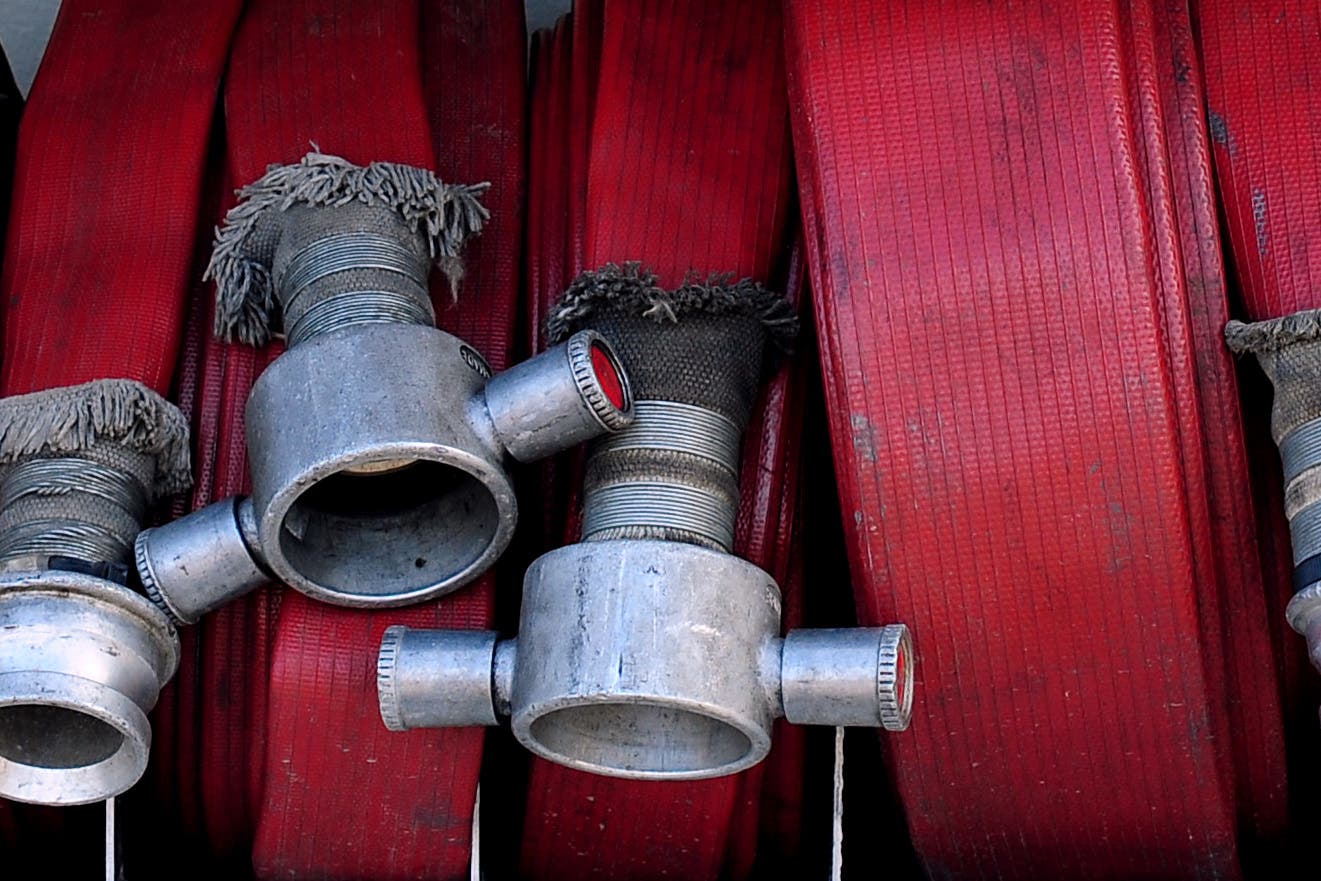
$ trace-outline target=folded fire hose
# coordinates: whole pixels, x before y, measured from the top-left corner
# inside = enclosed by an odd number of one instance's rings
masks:
[[[777,15],[773,5],[646,4],[577,5],[570,31],[562,24],[552,44],[534,58],[533,142],[529,216],[530,267],[538,327],[581,268],[638,258],[657,272],[663,288],[678,287],[688,275],[725,271],[762,281],[779,276],[786,251],[788,162]],[[626,780],[588,774],[538,759],[533,762],[519,873],[530,878],[577,878],[592,874],[689,878],[746,877],[756,856],[760,807],[775,821],[778,793],[801,805],[801,735],[790,726],[778,730],[769,762],[732,777],[682,782]],[[787,556],[796,514],[803,359],[797,358],[772,381],[745,437],[735,551],[771,574],[787,590],[795,585]],[[558,531],[551,534],[547,548],[578,540],[577,505],[563,502],[581,480],[564,474],[549,494]],[[795,846],[767,825],[763,849],[772,861]],[[797,275],[785,271],[792,293]],[[786,591],[786,614],[794,600]]]
[[[1232,376],[1215,335],[1225,312],[1188,10],[1155,3],[953,7],[862,1],[825,4],[790,2],[786,8],[790,102],[835,457],[861,620],[910,622],[921,659],[913,731],[892,744],[893,765],[912,841],[931,878],[1236,878],[1253,848],[1279,837],[1285,820],[1280,706],[1253,532]]]
[[[579,4],[534,60],[528,231],[533,326],[542,329],[553,305],[583,269],[618,260],[641,259],[672,287],[688,274],[727,271],[765,283],[778,278],[787,240],[789,169],[778,19],[774,4],[693,4]],[[536,757],[532,764],[517,872],[538,881],[599,876],[684,878],[747,877],[762,833],[759,816],[775,807],[770,777],[800,805],[802,729],[781,725],[768,761],[735,776],[680,782],[637,781],[584,773]],[[804,358],[791,358],[772,380],[745,436],[735,552],[770,573],[785,591],[785,623],[793,626],[794,582],[786,559],[796,513]],[[582,476],[563,466],[545,493],[549,523],[544,550],[576,541],[580,533],[576,494]],[[793,855],[794,842],[774,837],[762,841],[764,853]],[[796,274],[784,271],[789,295],[798,291]]]
[[[178,664],[178,640],[170,620],[127,586],[133,539],[152,504],[189,486],[188,424],[161,396],[170,386],[180,339],[207,143],[223,62],[239,4],[217,3],[200,12],[171,3],[139,3],[131,16],[100,14],[101,4],[65,3],[22,124],[3,277],[4,356],[0,376],[0,548],[0,796],[56,805],[96,801],[124,792],[146,768],[152,732],[146,716]],[[135,55],[141,74],[124,78],[119,67],[125,54]]]
[[[560,347],[507,371],[516,310],[523,53],[520,3],[250,2],[239,32],[225,97],[229,180],[244,187],[213,257],[220,302],[195,308],[178,387],[198,440],[196,515],[142,534],[136,563],[157,609],[129,590],[132,539],[152,503],[187,483],[187,421],[167,402],[190,270],[208,125],[237,5],[152,4],[94,15],[68,0],[25,122],[3,278],[4,355],[0,387],[0,621],[0,795],[55,804],[120,792],[140,776],[152,734],[145,717],[180,653],[172,624],[210,616],[184,636],[182,682],[164,698],[162,781],[220,854],[252,855],[259,877],[380,878],[460,875],[466,866],[482,733],[383,729],[512,717],[534,760],[521,863],[527,877],[747,875],[762,767],[719,779],[655,782],[734,772],[766,755],[772,717],[899,726],[912,696],[910,651],[900,628],[780,634],[778,602],[794,515],[801,364],[779,371],[755,408],[764,339],[785,339],[794,310],[755,282],[781,276],[788,176],[779,13],[760,4],[580,5],[571,29],[534,60],[549,100],[535,105],[530,278]],[[862,622],[914,621],[925,660],[916,731],[892,751],[916,847],[931,877],[1238,877],[1287,825],[1272,596],[1263,588],[1232,372],[1219,338],[1227,313],[1206,159],[1213,138],[1251,325],[1231,324],[1230,345],[1256,354],[1272,378],[1299,592],[1288,612],[1321,666],[1312,474],[1310,239],[1308,98],[1295,86],[1318,57],[1314,34],[1213,2],[1202,13],[1213,112],[1208,136],[1187,9],[1150,3],[948,11],[894,3],[787,5],[799,170],[846,523]],[[491,626],[490,564],[507,543],[516,512],[505,459],[532,459],[626,423],[577,471],[561,461],[547,487],[583,497],[542,526],[569,528],[529,570],[518,642],[475,629]],[[145,44],[157,61],[142,78],[112,72]],[[69,117],[98,121],[95,145],[64,130]],[[251,593],[274,574],[302,591]]]

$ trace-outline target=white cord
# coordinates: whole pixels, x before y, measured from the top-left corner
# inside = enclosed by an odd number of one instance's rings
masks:
[[[835,727],[835,743],[833,797],[832,856],[831,881],[842,881],[843,849],[843,820],[844,802],[843,798],[844,782],[844,745],[845,727]]]
[[[106,881],[119,881],[117,867],[115,815],[116,801],[113,797],[105,801],[105,875]]]
[[[476,792],[471,838],[470,875],[470,881],[482,881],[480,850],[480,836],[481,793],[478,785]]]

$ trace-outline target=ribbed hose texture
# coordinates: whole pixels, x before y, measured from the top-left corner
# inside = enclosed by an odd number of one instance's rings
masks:
[[[209,222],[200,215],[207,149],[225,60],[240,4],[229,0],[201,5],[152,0],[129,3],[68,0],[62,6],[26,109],[20,133],[0,292],[3,314],[3,363],[0,367],[0,393],[5,396],[107,378],[132,378],[163,394],[168,392],[178,356],[197,235]],[[38,826],[73,831],[69,820],[56,812],[43,812],[44,821],[25,823],[18,838],[28,854],[40,853],[48,871],[59,872],[59,859],[76,858],[67,843],[44,842],[36,833]],[[173,743],[175,734],[168,724],[155,732],[157,745]],[[127,59],[132,58],[132,75],[124,74]]]
[[[207,142],[221,69],[239,4],[225,1],[198,10],[167,2],[113,4],[72,2],[63,6],[27,108],[20,136],[3,276],[4,334],[0,394],[5,396],[106,378],[134,379],[163,394],[168,391],[178,352]],[[123,58],[134,56],[134,76],[123,76]]]
[[[571,18],[534,44],[529,224],[529,275],[539,329],[551,306],[581,269],[635,259],[658,273],[662,286],[675,287],[690,273],[728,272],[762,281],[785,278],[790,173],[778,13],[772,4],[753,3],[648,2],[578,3]],[[769,772],[777,774],[772,791],[792,807],[777,810],[762,842],[770,866],[784,866],[798,844],[795,836],[778,837],[779,823],[792,826],[801,784],[802,739],[781,729],[768,763],[736,777],[687,783],[633,782],[588,775],[534,759],[521,847],[521,876],[538,881],[592,878],[746,878],[757,855],[763,782]],[[745,436],[736,552],[770,571],[786,592],[786,622],[795,624],[797,583],[789,580],[789,549],[796,508],[804,363],[799,361],[775,375]],[[570,462],[560,461],[550,498],[555,513],[544,538],[551,547],[577,540],[576,493],[581,483]],[[791,269],[789,296],[798,303],[800,290]]]
[[[16,85],[7,60],[0,48],[0,241],[4,241],[10,203],[18,127],[23,105],[23,98]]]
[[[791,107],[841,499],[860,615],[867,624],[900,619],[913,626],[919,661],[913,729],[888,741],[914,844],[931,878],[1239,878],[1240,856],[1278,838],[1286,820],[1280,703],[1232,372],[1217,338],[1226,310],[1188,10],[1178,4],[1077,2],[1058,7],[846,2],[825,6],[792,0],[786,6]]]

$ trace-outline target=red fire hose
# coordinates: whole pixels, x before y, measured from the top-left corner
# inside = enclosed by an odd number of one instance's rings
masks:
[[[180,346],[186,297],[194,275],[195,242],[207,223],[199,217],[208,141],[230,39],[241,3],[223,2],[197,7],[166,2],[109,5],[70,0],[62,5],[21,129],[2,282],[4,339],[0,394],[9,395],[109,378],[134,378],[161,394],[168,394]],[[157,726],[155,743],[168,750],[177,738],[168,723]],[[46,810],[43,821],[57,829],[64,825],[64,815]],[[19,835],[24,844],[34,843],[37,824],[29,824]],[[135,75],[124,76],[124,59],[132,57]]]
[[[913,627],[919,659],[918,704],[909,736],[892,740],[894,772],[916,848],[931,878],[1239,877],[1241,859],[1280,835],[1285,817],[1281,716],[1267,609],[1256,556],[1232,374],[1217,336],[1226,312],[1187,9],[1152,3],[1014,7],[856,2],[789,3],[787,18],[791,103],[838,476],[860,615],[866,621],[905,620]]]
[[[451,877],[466,871],[482,734],[472,731],[390,733],[381,725],[375,694],[374,651],[385,625],[483,626],[491,613],[490,579],[441,602],[383,614],[323,607],[294,594],[251,597],[213,615],[200,629],[196,695],[203,724],[198,766],[207,828],[214,851],[239,857],[249,846],[259,877],[372,878]],[[440,325],[477,345],[498,369],[508,361],[516,311],[523,83],[523,23],[519,3],[420,4],[406,1],[382,4],[258,2],[247,6],[232,52],[224,100],[229,183],[244,183],[259,177],[270,163],[295,161],[314,145],[358,163],[384,159],[432,168],[453,179],[493,181],[485,201],[494,215],[482,243],[468,252],[467,273],[456,305],[437,287],[433,296]],[[247,350],[209,338],[210,320],[197,323],[208,334],[190,354],[198,361],[183,374],[192,380],[199,450],[197,506],[243,489],[242,407],[252,382],[275,353]]]
[[[577,6],[572,20],[539,46],[534,61],[529,270],[539,323],[574,274],[610,262],[637,260],[659,273],[661,285],[679,284],[687,275],[726,272],[761,280],[785,276],[789,159],[778,14],[773,5],[751,2],[724,4],[648,2]],[[650,783],[595,777],[534,759],[522,845],[522,875],[536,879],[599,877],[745,877],[751,869],[758,835],[758,806],[766,766],[733,778],[684,783]],[[798,442],[803,372],[801,363],[778,376],[745,442],[738,552],[770,571],[787,591],[789,539],[797,500]],[[776,754],[801,755],[801,740],[782,731],[769,764],[790,780],[776,784],[793,801],[801,763],[776,764]],[[551,544],[578,539],[572,523],[567,531],[547,531]],[[563,490],[550,490],[562,521]],[[578,481],[562,478],[551,486],[576,486]]]

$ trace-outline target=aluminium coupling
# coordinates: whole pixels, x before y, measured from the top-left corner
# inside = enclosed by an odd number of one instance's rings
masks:
[[[507,715],[516,738],[532,752],[557,763],[593,773],[634,779],[681,780],[729,775],[760,762],[770,750],[773,720],[780,716],[795,724],[867,726],[904,731],[911,717],[913,685],[912,643],[906,626],[795,630],[780,638],[780,591],[768,574],[740,558],[690,543],[625,539],[576,544],[550,552],[533,563],[525,578],[519,636],[505,641],[490,632],[421,630],[398,626],[386,630],[378,658],[378,694],[383,722],[390,730],[494,724]]]
[[[483,357],[464,342],[435,328],[400,324],[376,324],[325,333],[287,351],[264,372],[253,388],[246,413],[252,497],[225,500],[137,536],[135,559],[148,594],[178,622],[192,623],[209,611],[273,578],[327,603],[353,607],[394,607],[430,599],[455,591],[487,570],[512,539],[518,511],[507,460],[532,461],[630,424],[633,403],[628,381],[611,346],[595,332],[583,331],[566,342],[493,377]]]

